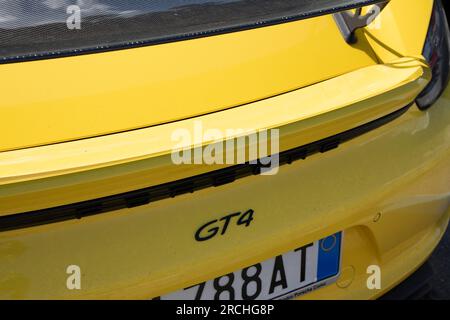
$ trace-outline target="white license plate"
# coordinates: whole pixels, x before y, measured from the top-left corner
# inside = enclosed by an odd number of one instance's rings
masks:
[[[339,274],[341,253],[342,233],[337,233],[314,243],[265,261],[203,283],[160,297],[163,300],[257,300],[290,299],[327,285],[335,281]]]

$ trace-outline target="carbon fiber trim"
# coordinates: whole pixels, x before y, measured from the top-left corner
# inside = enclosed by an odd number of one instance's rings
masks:
[[[255,28],[324,15],[377,3],[381,0],[208,0],[54,0],[2,0],[0,7],[0,63],[6,63],[74,55],[158,44]],[[77,5],[80,10],[79,15],[80,29],[70,29],[76,19],[75,11],[67,8],[71,5]]]

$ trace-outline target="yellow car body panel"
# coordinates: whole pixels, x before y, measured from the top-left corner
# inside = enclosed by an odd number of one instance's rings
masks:
[[[331,15],[312,19],[212,37],[98,54],[5,65],[1,67],[2,106],[0,110],[0,119],[11,119],[1,127],[0,134],[3,138],[0,144],[0,151],[16,149],[125,131],[169,122],[234,107],[300,88],[375,63],[375,56],[366,42],[361,42],[356,50],[344,43]],[[51,115],[44,121],[35,121],[44,115]],[[29,74],[42,77],[39,82]]]
[[[299,90],[232,109],[165,125],[124,133],[54,145],[0,153],[0,216],[39,209],[45,207],[67,204],[65,197],[61,197],[61,192],[71,194],[71,202],[81,201],[87,198],[96,198],[161,184],[224,167],[226,165],[191,165],[173,166],[171,155],[176,144],[172,139],[172,132],[185,129],[194,137],[195,122],[201,121],[203,130],[218,129],[224,132],[229,128],[244,129],[240,136],[245,135],[247,131],[279,128],[281,137],[279,151],[284,151],[331,136],[377,119],[411,103],[429,81],[429,70],[423,63],[413,58],[403,58],[389,65],[374,65]],[[192,142],[177,146],[181,149],[202,148]],[[239,135],[224,136],[225,141],[236,139]],[[206,139],[202,144],[207,145],[215,141]],[[355,83],[351,88],[347,83]],[[123,184],[124,176],[128,182]]]
[[[178,128],[192,129],[195,121],[202,121],[206,128],[280,129],[280,152],[336,134],[379,118],[410,104],[430,80],[430,71],[421,55],[432,9],[432,0],[392,0],[381,15],[383,26],[358,32],[364,50],[357,50],[345,43],[330,16],[171,44],[75,57],[5,65],[0,65],[1,84],[7,94],[0,107],[0,115],[11,120],[0,131],[3,137],[0,155],[0,217],[108,196],[181,179],[218,169],[224,166],[188,165],[174,166],[170,157],[173,146],[170,134]],[[273,257],[339,231],[344,233],[341,274],[336,283],[302,296],[307,299],[370,299],[379,297],[403,280],[426,260],[444,233],[449,219],[450,183],[450,87],[428,111],[420,111],[414,103],[402,117],[343,144],[337,149],[282,167],[277,175],[247,177],[217,188],[210,188],[133,208],[104,213],[86,218],[0,232],[0,299],[94,298],[149,299],[200,283]],[[194,232],[207,221],[250,208],[255,211],[255,221],[246,230],[232,229],[225,235],[206,242],[195,242]],[[146,109],[147,99],[159,107],[144,122],[121,109],[130,102],[120,95],[133,96],[136,110]],[[369,290],[366,285],[368,265],[378,264],[383,270],[382,290]],[[82,272],[82,290],[68,290],[66,268],[70,265],[80,265]],[[188,96],[193,88],[217,83],[201,97]],[[68,83],[54,80],[66,72],[74,76]],[[321,51],[328,42],[333,49],[332,60]],[[22,82],[31,74],[43,78],[39,83]],[[143,62],[148,55],[158,57],[164,63]],[[263,70],[269,70],[273,83],[260,76]],[[96,68],[104,72],[88,76],[84,71]],[[203,147],[213,141],[203,141],[186,147]],[[155,71],[137,73],[142,64]],[[151,99],[142,95],[149,90],[156,90]],[[112,74],[131,80],[119,83]],[[174,80],[181,99],[174,98]],[[225,57],[214,64],[211,55]],[[323,37],[321,41],[312,38],[319,32]],[[254,46],[262,50],[255,58]],[[272,38],[270,46],[260,44]],[[73,114],[74,107],[82,108],[79,113]],[[193,58],[197,63],[183,65]],[[301,51],[306,42],[311,47]],[[405,35],[407,29],[417,30]]]
[[[381,62],[385,62],[405,56],[418,55],[422,53],[424,43],[428,29],[428,25],[433,5],[433,0],[396,0],[390,2],[385,11],[374,20],[372,25],[360,31],[360,35],[365,37]]]
[[[375,298],[399,282],[423,262],[440,239],[447,225],[449,198],[449,146],[450,90],[427,114],[412,108],[406,115],[392,123],[327,154],[281,168],[276,176],[252,177],[218,188],[207,189],[196,193],[156,202],[147,206],[98,215],[84,219],[1,233],[1,298],[151,298],[207,280],[269,258],[344,229],[343,275],[347,277],[348,268],[352,269],[349,285],[344,278],[342,288],[336,284],[317,291],[306,297],[331,299],[336,298]],[[219,238],[203,243],[196,243],[193,236],[195,230],[205,222],[234,210],[244,210],[248,208],[255,209],[255,222],[247,231],[231,230],[225,238]],[[384,271],[383,290],[368,290],[365,283],[367,279],[366,267],[378,263]],[[83,290],[68,291],[66,287],[66,268],[74,263],[83,269]],[[377,223],[373,220],[380,212],[382,217]],[[329,176],[337,177],[331,183]]]

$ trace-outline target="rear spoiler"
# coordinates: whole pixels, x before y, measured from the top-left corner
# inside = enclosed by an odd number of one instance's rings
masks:
[[[376,18],[387,5],[390,2],[385,0],[374,4],[368,11],[365,15],[362,15],[362,7],[357,8],[354,14],[348,11],[340,12],[334,14],[334,18],[345,40],[350,44],[356,43],[357,41],[355,34],[355,30],[368,26]]]
[[[50,5],[44,1],[38,1],[29,6],[29,0],[15,0],[15,6],[0,6],[0,16],[10,17],[0,21],[0,64],[26,60],[31,60],[137,47],[189,39],[244,30],[326,15],[333,14],[345,39],[350,43],[355,41],[354,31],[370,23],[388,2],[384,0],[216,0],[110,0],[79,2],[66,8],[64,2]],[[375,5],[374,9],[364,16],[361,15],[361,7]],[[356,15],[343,12],[356,9]]]

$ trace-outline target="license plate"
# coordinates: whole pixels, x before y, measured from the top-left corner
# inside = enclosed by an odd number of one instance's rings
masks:
[[[203,283],[160,297],[163,300],[258,300],[291,299],[332,283],[338,278],[340,267],[342,233],[338,233],[328,237],[279,256]]]

